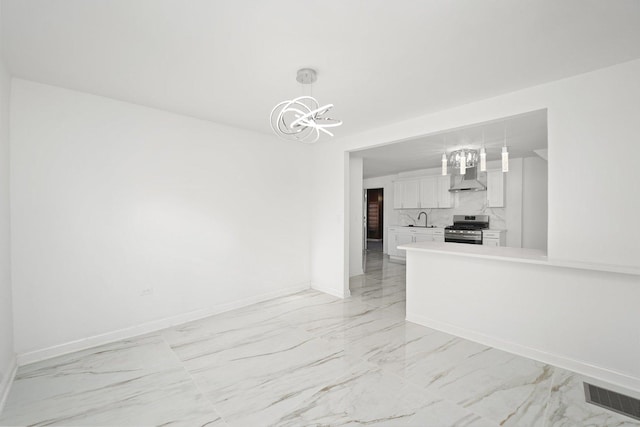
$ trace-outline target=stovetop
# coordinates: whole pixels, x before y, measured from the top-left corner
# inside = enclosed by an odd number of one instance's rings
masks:
[[[445,230],[478,230],[489,229],[488,225],[480,224],[475,225],[467,224],[457,225],[456,224],[449,226],[445,227]]]
[[[454,215],[453,220],[454,224],[446,227],[445,226],[445,230],[481,230],[489,228],[489,215]]]

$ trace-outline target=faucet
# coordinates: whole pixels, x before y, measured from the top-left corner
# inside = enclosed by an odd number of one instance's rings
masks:
[[[426,212],[422,211],[421,211],[418,216],[417,219],[420,220],[421,215],[424,214],[425,216],[425,227],[427,227],[428,218]]]

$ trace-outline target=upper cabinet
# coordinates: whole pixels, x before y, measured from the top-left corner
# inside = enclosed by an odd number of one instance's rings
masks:
[[[487,172],[487,207],[505,207],[505,194],[504,175],[501,170],[492,170]]]
[[[421,208],[438,208],[439,192],[438,182],[435,175],[431,177],[425,177],[420,180],[420,200]]]
[[[413,180],[399,181],[394,182],[394,209],[415,209],[420,208],[420,181],[417,179]]]
[[[453,206],[453,199],[449,191],[450,185],[450,176],[430,176],[417,179],[397,181],[394,184],[394,209],[415,209],[420,208],[424,209],[437,208],[449,208]]]

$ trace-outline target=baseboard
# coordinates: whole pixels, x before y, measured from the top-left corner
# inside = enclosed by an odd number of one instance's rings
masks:
[[[310,289],[310,284],[306,282],[301,284],[280,290],[257,295],[240,300],[190,312],[141,324],[131,327],[93,336],[38,350],[18,354],[16,363],[20,366],[52,358],[58,356],[141,335],[154,332],[174,326],[240,308],[271,299]]]
[[[568,357],[539,350],[483,334],[478,332],[439,321],[417,314],[407,313],[405,320],[424,326],[505,351],[511,353],[571,371],[624,391],[630,391],[634,394],[640,392],[640,378],[633,377],[622,373]]]
[[[2,413],[17,371],[17,367],[18,367],[15,355],[11,360],[6,370],[7,374],[0,383],[0,414]]]
[[[318,287],[312,284],[311,287],[313,289],[336,297],[342,299],[347,298],[351,296],[350,292],[348,289],[346,292],[342,289],[338,289],[326,288]]]

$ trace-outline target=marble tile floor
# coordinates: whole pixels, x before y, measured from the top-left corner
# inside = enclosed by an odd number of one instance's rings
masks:
[[[579,375],[404,321],[404,265],[388,262],[388,257],[376,252],[367,254],[367,274],[351,279],[351,297],[343,300],[311,290],[279,298],[147,335],[70,354],[20,368],[0,420],[0,425],[165,426],[356,426],[640,426],[640,422],[585,403]]]

